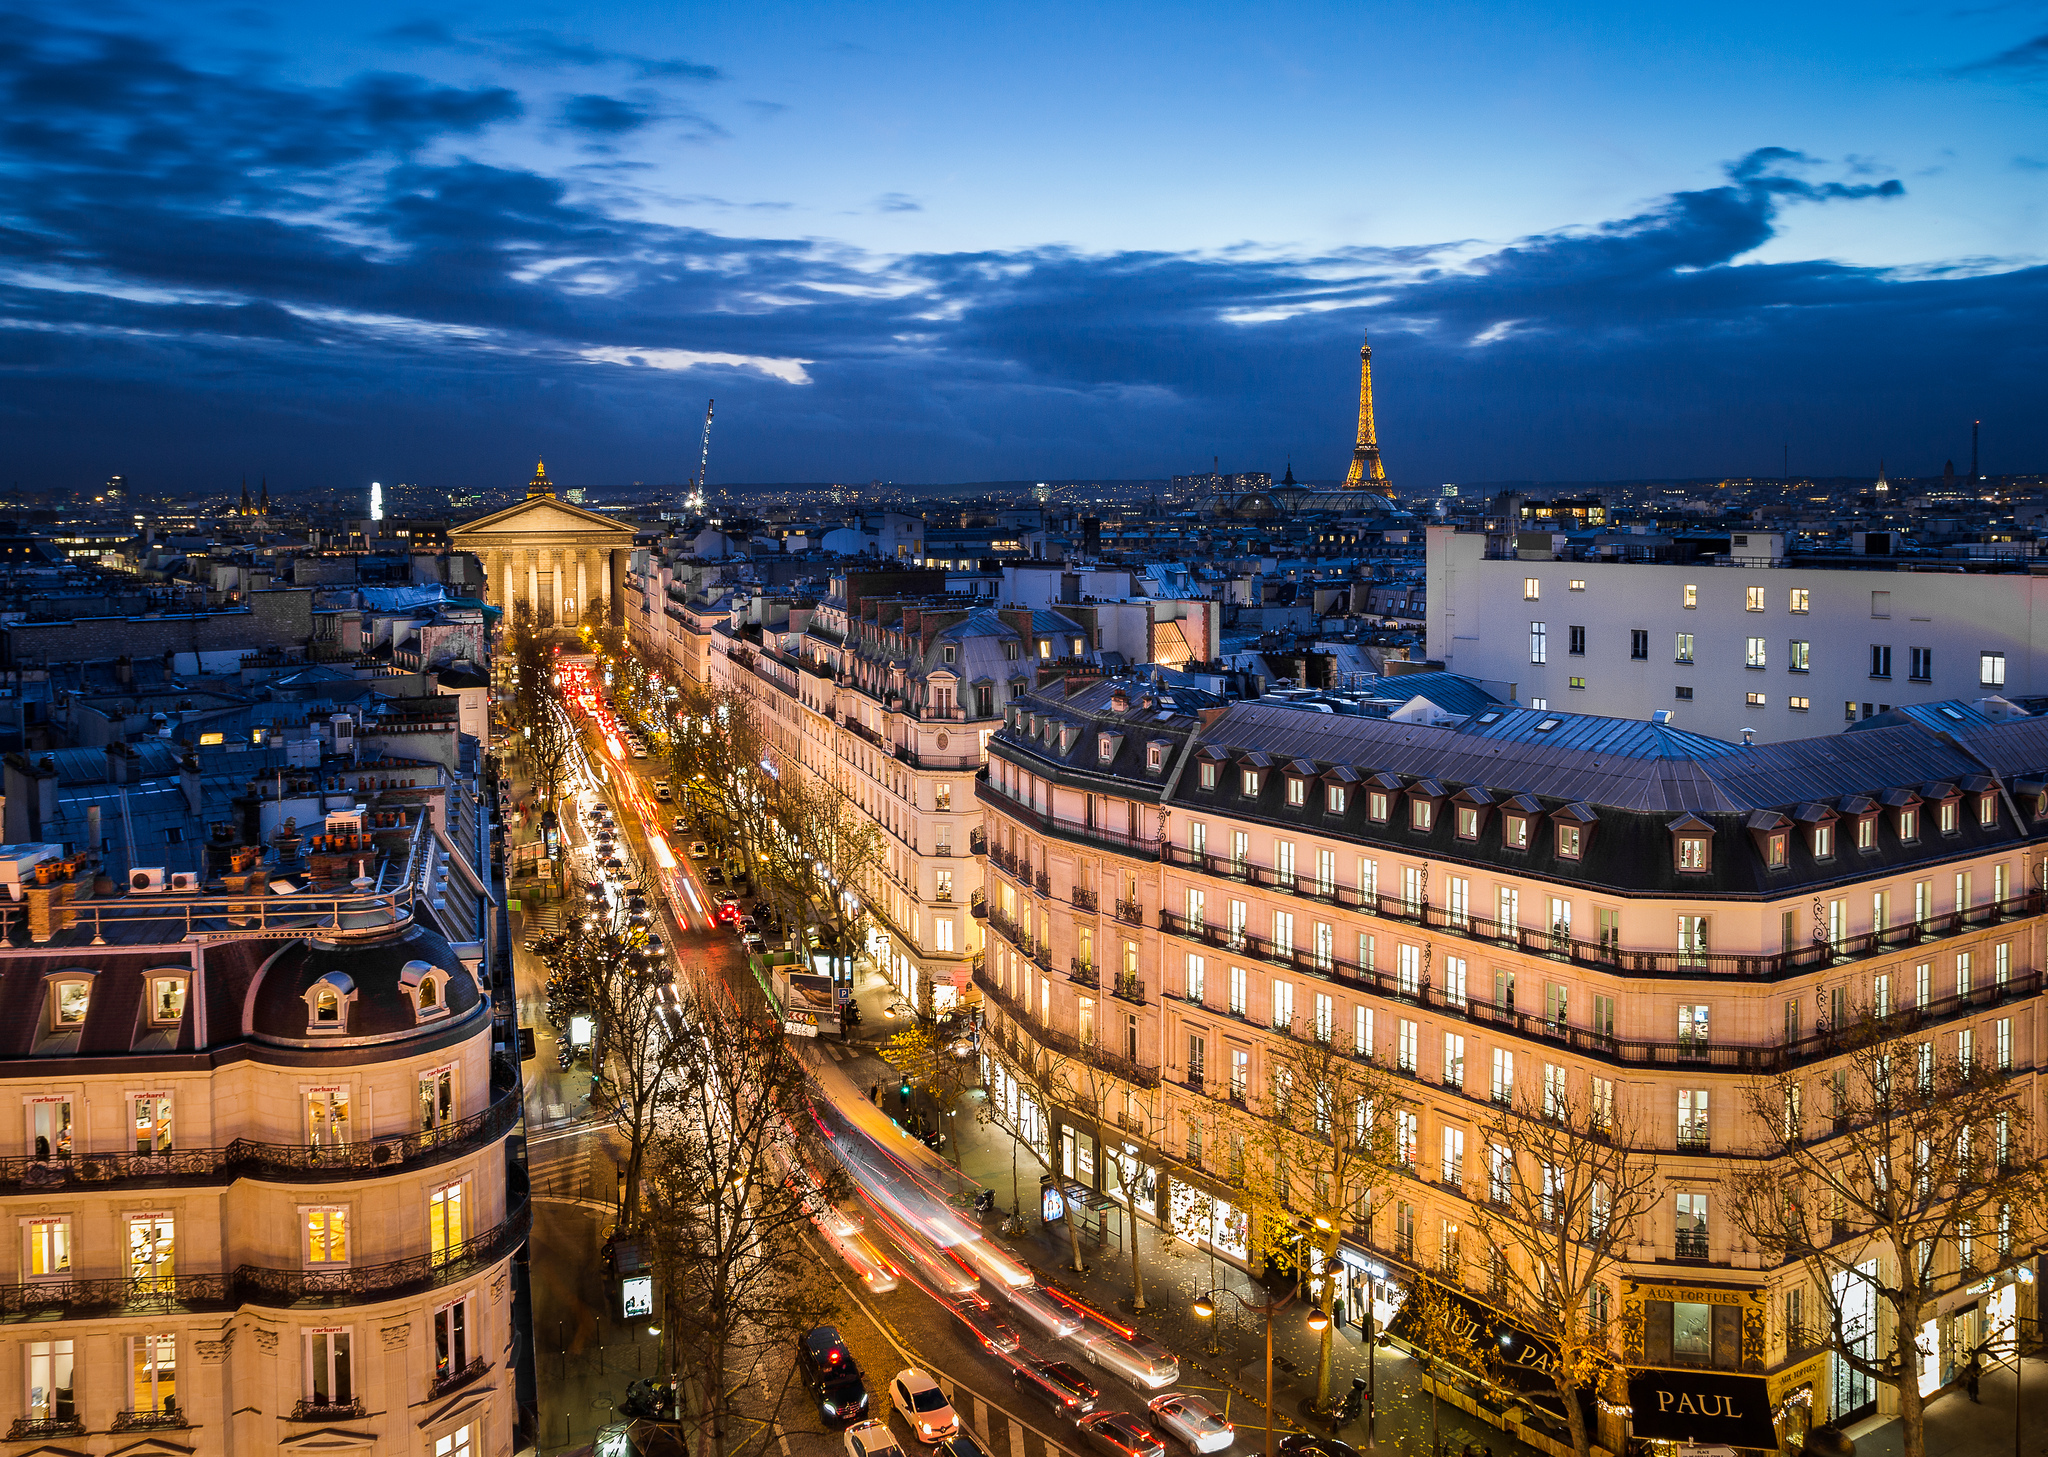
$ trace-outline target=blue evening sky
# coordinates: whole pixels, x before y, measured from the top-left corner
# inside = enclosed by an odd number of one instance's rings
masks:
[[[1347,459],[1357,336],[1370,325],[1381,382],[1381,441],[1397,482],[1773,472],[1788,440],[1796,471],[1935,472],[1985,416],[1988,469],[2046,469],[2040,396],[2048,8],[2040,5],[688,5],[364,4],[0,6],[0,357],[13,470],[26,483],[85,483],[112,471],[182,487],[249,473],[324,483],[374,475],[457,485],[514,478],[543,450],[563,480],[677,480],[689,471],[704,396],[721,397],[714,481],[1162,475],[1207,464],[1335,475]]]

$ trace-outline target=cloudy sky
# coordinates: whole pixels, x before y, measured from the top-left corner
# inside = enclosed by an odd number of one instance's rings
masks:
[[[1983,417],[1987,470],[2047,470],[2048,6],[2020,2],[1650,5],[1610,3],[1080,4],[535,4],[0,2],[0,421],[8,482],[82,488],[113,474],[180,491],[264,474],[276,489],[400,480],[452,487],[519,481],[542,453],[563,482],[679,481],[692,472],[705,397],[719,398],[713,482],[1160,476],[1208,465],[1336,476],[1348,462],[1360,332],[1373,337],[1382,450],[1398,483],[1774,472],[1788,444],[1794,471],[1929,473],[1967,457],[1969,420]]]

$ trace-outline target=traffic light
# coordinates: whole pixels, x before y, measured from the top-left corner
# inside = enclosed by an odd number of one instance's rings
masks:
[[[899,1097],[906,1111],[910,1105],[912,1089],[909,1081],[905,1079],[899,1084]]]

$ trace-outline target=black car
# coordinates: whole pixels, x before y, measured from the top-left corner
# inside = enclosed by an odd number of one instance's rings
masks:
[[[1346,1443],[1327,1436],[1304,1433],[1295,1433],[1280,1439],[1278,1449],[1289,1457],[1360,1457],[1357,1449]]]
[[[867,1416],[870,1400],[860,1368],[834,1327],[821,1326],[807,1333],[799,1342],[799,1366],[805,1385],[819,1404],[820,1415],[829,1424],[848,1425]]]
[[[1165,1457],[1164,1442],[1140,1420],[1124,1412],[1106,1412],[1087,1416],[1078,1423],[1080,1434],[1091,1448],[1103,1457]]]
[[[984,1451],[967,1432],[963,1431],[938,1443],[933,1451],[933,1457],[988,1457]]]
[[[1094,1410],[1099,1393],[1080,1371],[1068,1363],[1060,1361],[1029,1360],[1018,1364],[1012,1368],[1013,1382],[1021,1388],[1038,1394],[1066,1415],[1076,1419]]]
[[[714,885],[722,885],[726,882],[724,873],[717,865],[707,865],[703,871],[703,877],[707,884]]]

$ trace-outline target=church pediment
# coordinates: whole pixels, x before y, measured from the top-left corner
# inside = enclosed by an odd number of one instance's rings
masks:
[[[491,537],[531,536],[611,538],[610,545],[630,546],[634,534],[631,526],[556,499],[533,498],[451,529],[449,534],[452,546],[471,551],[487,544]]]

